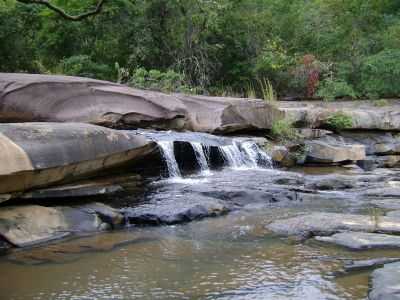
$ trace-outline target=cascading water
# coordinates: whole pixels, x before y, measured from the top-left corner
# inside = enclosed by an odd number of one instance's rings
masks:
[[[260,148],[256,143],[251,141],[247,141],[243,142],[233,141],[232,145],[218,147],[228,166],[234,169],[241,169],[245,168],[252,169],[261,167],[265,167],[272,168],[272,161],[270,157],[263,151]]]
[[[174,150],[174,142],[172,141],[159,141],[157,142],[161,150],[162,155],[167,165],[168,173],[169,173],[169,177],[181,177],[181,173],[177,162],[175,157]]]
[[[226,165],[233,169],[247,169],[272,168],[272,160],[254,141],[248,140],[223,138],[223,140],[218,140],[223,145],[215,145],[207,146],[207,142],[212,141],[214,142],[218,139],[222,139],[222,138],[210,135],[211,139],[204,141],[204,135],[194,134],[190,136],[186,133],[185,138],[187,139],[184,141],[190,144],[194,152],[197,163],[203,175],[211,175],[209,163],[211,147],[217,147],[225,161]],[[168,136],[169,139],[165,140],[159,140],[155,139],[159,146],[162,155],[167,165],[168,173],[170,178],[181,178],[182,176],[174,152],[174,137]],[[180,142],[180,133],[173,133],[177,135],[176,140]],[[190,138],[197,139],[199,141],[190,141]],[[155,134],[152,133],[153,139]]]
[[[204,174],[210,174],[210,170],[208,164],[207,158],[209,151],[204,152],[202,144],[198,142],[192,142],[190,143],[195,153],[196,158],[199,166],[200,166],[201,172]]]

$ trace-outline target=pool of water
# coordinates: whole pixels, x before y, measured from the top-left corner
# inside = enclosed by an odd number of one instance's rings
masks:
[[[364,209],[362,204],[344,201],[334,195],[330,197],[311,197],[308,201],[281,203],[255,204],[249,200],[249,205],[222,217],[212,218],[181,225],[154,227],[131,227],[124,230],[73,239],[55,244],[24,250],[17,250],[0,258],[0,268],[3,274],[0,278],[0,299],[197,299],[365,299],[368,292],[368,272],[342,273],[345,259],[362,259],[386,256],[395,257],[400,255],[394,251],[353,252],[340,247],[324,245],[314,241],[300,242],[274,235],[264,227],[271,221],[310,211],[355,211]],[[282,171],[272,170],[223,170],[204,176],[200,175],[178,180],[162,180],[151,183],[142,200],[157,197],[160,201],[188,194],[206,193],[210,195],[221,190],[237,191],[241,187],[246,186],[244,195],[268,191],[272,181]]]

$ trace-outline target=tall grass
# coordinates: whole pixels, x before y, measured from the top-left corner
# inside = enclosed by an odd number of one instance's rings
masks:
[[[277,101],[277,95],[271,83],[268,79],[264,78],[262,79],[258,79],[258,82],[260,86],[262,93],[263,99],[266,101],[273,102]]]

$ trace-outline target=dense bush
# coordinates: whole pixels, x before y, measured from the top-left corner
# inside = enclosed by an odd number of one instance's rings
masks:
[[[114,71],[110,66],[103,64],[93,62],[89,56],[85,55],[79,55],[77,56],[73,56],[62,60],[57,68],[59,70],[64,74],[74,76],[79,76],[92,78],[103,79],[112,78]]]
[[[357,97],[357,94],[352,86],[346,82],[342,80],[334,80],[329,78],[324,81],[321,84],[318,90],[317,95],[327,101],[331,101],[336,99],[337,98],[344,98],[342,97],[352,98],[352,99]]]
[[[400,95],[400,50],[384,50],[375,55],[369,56],[364,59],[361,68],[361,82],[360,84],[361,90],[365,92],[367,96],[375,98],[380,97],[395,97]]]
[[[342,112],[337,112],[328,117],[324,124],[330,129],[335,131],[339,131],[350,128],[353,126],[353,121],[352,117]]]

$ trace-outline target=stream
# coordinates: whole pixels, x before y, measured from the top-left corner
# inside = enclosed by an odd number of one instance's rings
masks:
[[[299,168],[295,170],[280,170],[273,167],[270,158],[254,141],[230,139],[223,141],[204,136],[190,142],[196,162],[196,172],[186,172],[181,168],[182,164],[175,156],[174,139],[162,138],[162,134],[148,132],[148,136],[156,136],[167,169],[164,175],[150,178],[141,195],[127,196],[117,201],[119,207],[126,210],[147,209],[165,206],[165,213],[172,213],[188,203],[210,199],[221,202],[229,208],[229,213],[213,218],[209,217],[186,223],[160,226],[147,226],[131,225],[124,229],[87,236],[76,237],[53,244],[22,250],[15,250],[0,258],[0,268],[7,271],[7,275],[0,278],[0,299],[58,299],[248,299],[365,299],[367,295],[369,271],[350,273],[343,273],[343,265],[346,260],[379,257],[399,257],[399,252],[394,250],[350,251],[338,246],[328,245],[312,240],[298,242],[291,239],[274,235],[265,226],[272,221],[310,212],[328,212],[365,213],[371,204],[360,195],[366,190],[379,185],[382,176],[398,176],[399,170],[378,169],[374,172],[364,173],[345,168]],[[355,179],[354,187],[344,190],[310,189],[324,178],[330,178],[333,174]],[[222,160],[222,166],[212,167],[213,146],[217,148]]]

